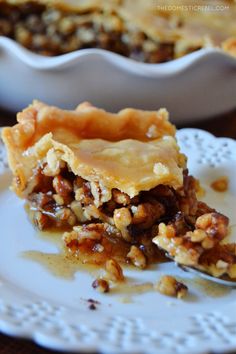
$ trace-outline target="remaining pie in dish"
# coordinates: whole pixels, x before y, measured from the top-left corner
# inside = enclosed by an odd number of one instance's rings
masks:
[[[163,259],[162,250],[166,251],[180,263],[201,267],[211,273],[213,268],[220,266],[220,275],[226,273],[232,276],[235,259],[235,249],[230,246],[221,246],[219,242],[226,237],[228,230],[228,218],[196,199],[196,192],[199,186],[196,180],[188,174],[186,167],[186,158],[179,150],[175,137],[175,127],[169,122],[167,110],[163,109],[156,111],[144,111],[128,108],[116,114],[106,112],[87,103],[80,104],[74,111],[67,111],[36,101],[17,116],[18,124],[11,128],[4,128],[2,135],[8,151],[9,163],[14,176],[12,187],[18,196],[27,200],[32,220],[40,230],[53,229],[64,230],[63,239],[66,249],[83,261],[102,264],[108,259],[113,258],[117,260],[128,261],[143,269],[149,263]]]
[[[139,61],[150,63],[156,63],[165,62],[205,47],[221,47],[226,51],[235,55],[236,39],[236,28],[235,24],[236,10],[236,3],[231,0],[209,0],[206,5],[205,0],[199,0],[196,6],[195,0],[174,0],[170,1],[164,0],[136,0],[134,5],[134,0],[72,0],[68,1],[62,0],[0,0],[0,35],[6,36],[15,40],[32,51],[42,55],[54,56],[85,48],[99,48],[108,50]]]

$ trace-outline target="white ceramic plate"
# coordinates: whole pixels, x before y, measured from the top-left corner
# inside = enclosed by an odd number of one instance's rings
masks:
[[[131,107],[156,110],[161,107],[167,107],[172,115],[172,121],[176,123],[183,122],[190,122],[197,119],[208,118],[236,108],[235,98],[236,86],[236,59],[216,49],[203,49],[167,63],[159,64],[149,64],[139,63],[135,61],[107,51],[98,49],[84,49],[56,57],[50,58],[37,55],[25,49],[14,41],[5,37],[0,37],[0,107],[16,112],[22,110],[36,98],[51,104],[65,108],[73,109],[84,100],[88,101],[107,110],[116,111],[125,107]]]
[[[33,250],[45,253],[57,253],[57,245],[38,236],[27,219],[22,202],[8,190],[10,175],[6,167],[4,150],[1,145],[0,207],[1,242],[0,253],[0,327],[2,332],[16,336],[27,337],[46,347],[63,350],[88,352],[97,351],[110,354],[121,353],[159,353],[163,354],[178,353],[205,353],[209,351],[224,351],[236,348],[236,290],[228,289],[194,280],[193,276],[180,270],[172,263],[161,264],[144,271],[128,269],[124,271],[131,284],[139,284],[158,280],[162,274],[174,274],[188,285],[190,293],[186,300],[179,300],[166,297],[156,292],[144,292],[128,297],[129,303],[124,303],[127,299],[127,294],[119,293],[98,294],[91,286],[93,275],[79,270],[73,279],[64,279],[53,275],[39,263],[22,257],[22,253]],[[231,217],[231,223],[235,224],[236,206],[236,142],[229,139],[218,139],[203,131],[191,129],[178,131],[178,139],[183,151],[188,154],[190,171],[201,179],[207,191],[206,200],[220,211]],[[230,191],[222,194],[210,190],[209,184],[213,179],[226,174],[230,179]],[[95,311],[90,311],[86,300],[90,298],[100,301]]]

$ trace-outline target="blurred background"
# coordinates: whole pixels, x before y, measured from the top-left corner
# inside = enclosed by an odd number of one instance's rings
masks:
[[[236,107],[236,3],[232,0],[174,0],[170,1],[152,0],[77,0],[72,1],[54,0],[26,1],[20,0],[14,1],[0,0],[0,110],[15,113],[29,105],[34,98],[62,108],[73,109],[82,101],[89,101],[96,106],[115,112],[125,107],[131,107],[154,110],[165,106],[171,114],[171,119],[175,124],[189,125],[198,121],[233,111]]]

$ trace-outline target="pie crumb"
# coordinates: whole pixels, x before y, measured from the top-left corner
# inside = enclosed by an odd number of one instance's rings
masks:
[[[211,183],[211,188],[216,191],[219,192],[226,192],[228,189],[229,185],[229,181],[228,177],[224,176],[222,177],[221,177],[217,179]]]
[[[109,291],[109,284],[105,279],[99,278],[100,279],[95,279],[92,284],[92,287],[98,291],[98,292],[103,293],[108,293]]]

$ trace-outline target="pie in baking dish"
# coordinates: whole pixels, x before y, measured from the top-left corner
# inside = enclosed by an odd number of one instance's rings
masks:
[[[99,48],[111,51],[136,60],[149,63],[159,63],[168,61],[204,47],[221,47],[226,51],[235,55],[236,39],[236,27],[235,23],[236,11],[236,5],[234,1],[226,0],[209,0],[206,5],[205,0],[199,0],[197,4],[194,0],[157,0],[108,0],[72,0],[68,1],[62,0],[0,0],[0,35],[6,36],[15,40],[32,51],[42,55],[54,56],[85,48]]]
[[[101,264],[107,259],[129,260],[139,267],[144,268],[148,263],[163,260],[162,249],[179,262],[201,268],[215,275],[227,274],[233,277],[235,260],[235,249],[233,245],[221,246],[220,242],[227,236],[229,219],[198,200],[196,194],[200,184],[188,172],[186,165],[186,158],[179,150],[175,137],[175,127],[169,122],[167,110],[163,109],[156,111],[145,111],[128,108],[114,114],[92,106],[88,103],[82,103],[73,111],[67,111],[36,101],[17,116],[18,124],[12,127],[4,128],[2,135],[8,151],[9,164],[13,173],[12,188],[18,196],[27,200],[32,221],[40,230],[57,229],[64,231],[63,240],[67,251],[84,260]]]

